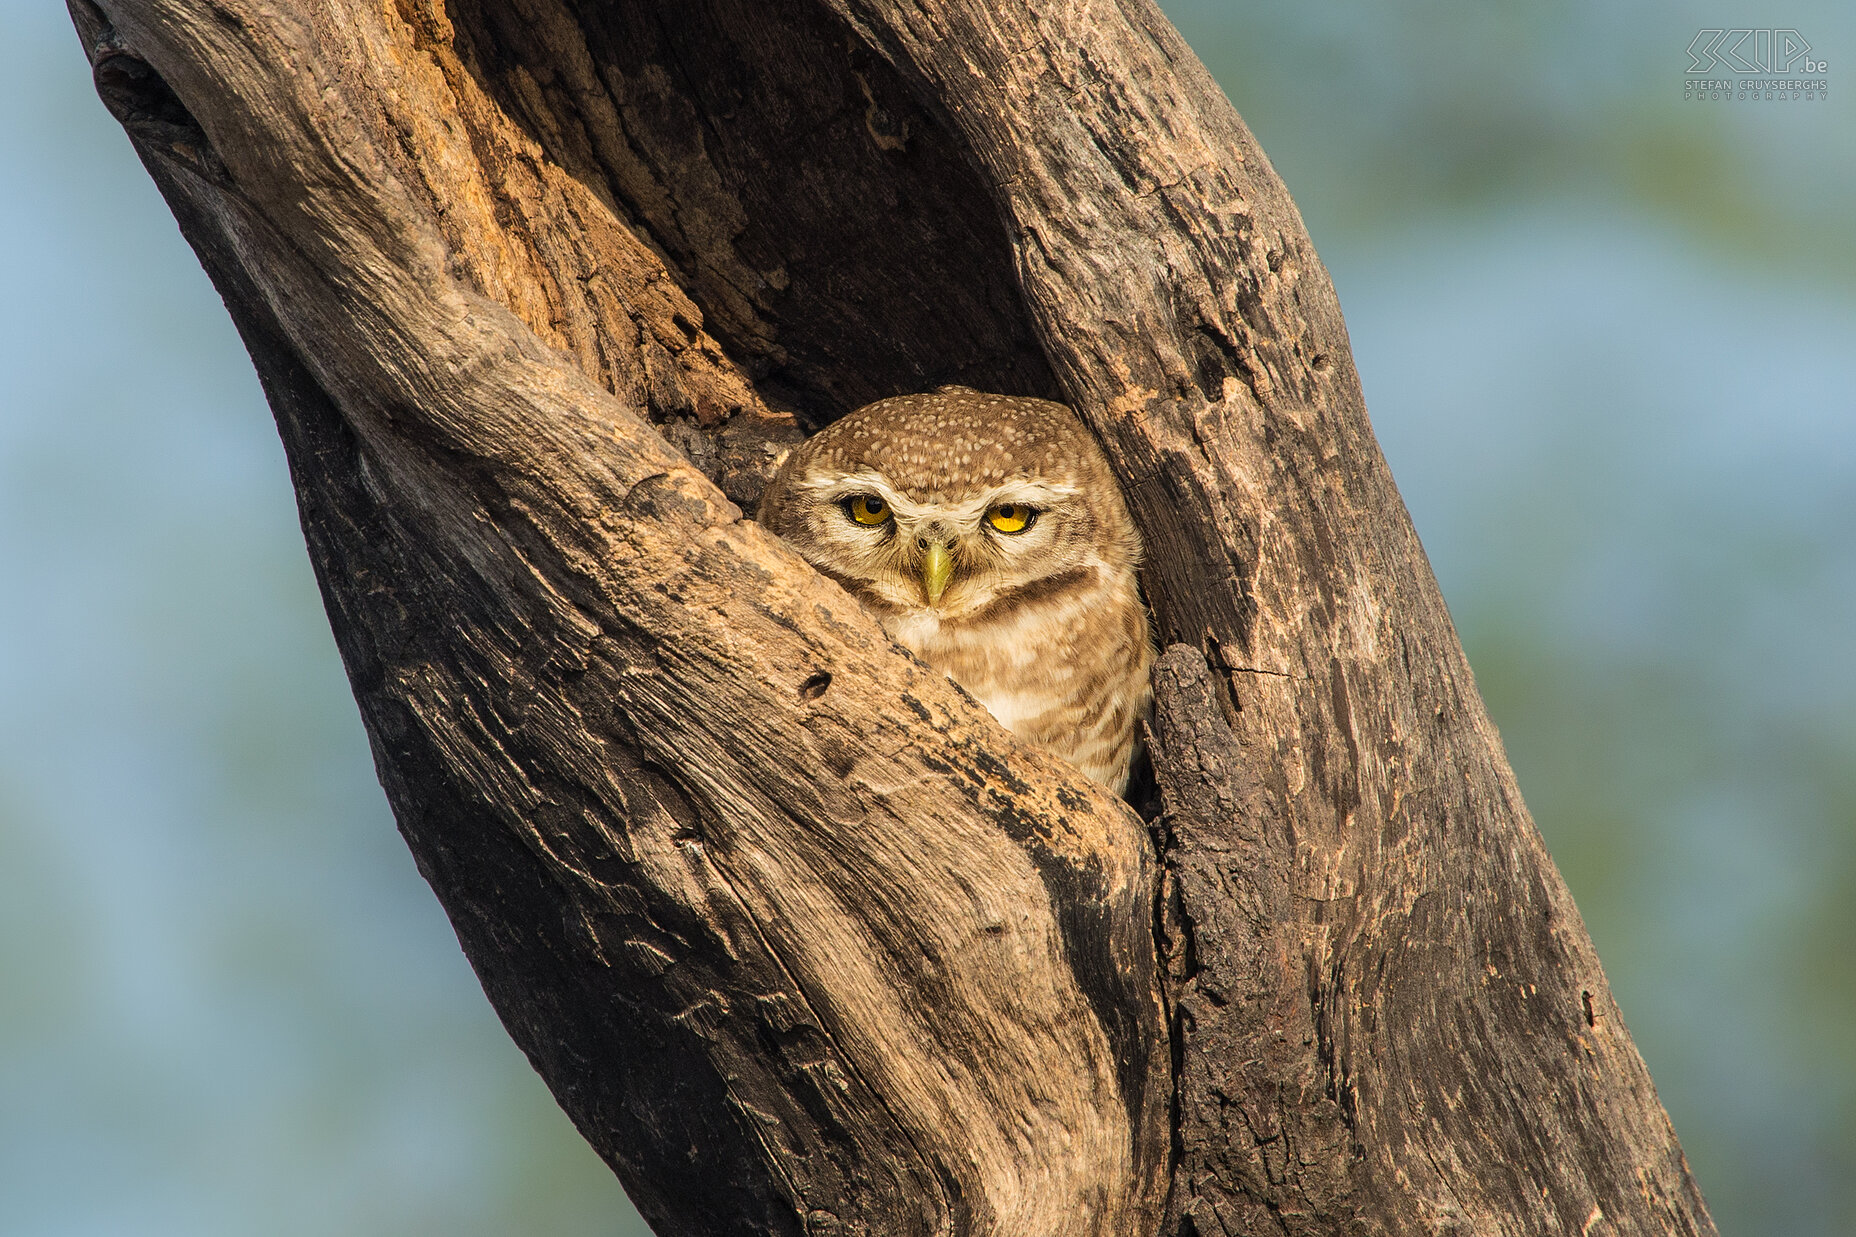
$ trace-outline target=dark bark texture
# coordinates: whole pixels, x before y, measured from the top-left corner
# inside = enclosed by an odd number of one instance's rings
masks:
[[[1708,1234],[1714,1231],[1579,918],[1528,817],[1367,419],[1334,292],[1278,179],[1216,85],[1147,0],[695,0],[671,5],[632,0],[70,0],[97,81],[229,305],[275,409],[323,595],[400,828],[511,1034],[660,1234]],[[1002,730],[967,695],[907,657],[850,598],[746,518],[781,447],[867,401],[950,383],[1070,402],[1109,452],[1149,546],[1144,582],[1166,650],[1156,672],[1155,824]]]

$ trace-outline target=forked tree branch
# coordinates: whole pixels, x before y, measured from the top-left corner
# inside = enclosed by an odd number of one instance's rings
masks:
[[[401,828],[509,1030],[661,1234],[1709,1233],[1713,1230],[1575,911],[1532,827],[1367,421],[1334,292],[1279,181],[1203,68],[1145,0],[522,1],[71,0],[102,96],[127,129],[241,328],[278,417],[323,595]],[[855,602],[743,516],[780,445],[872,398],[953,382],[1069,401],[1102,438],[1149,544],[1145,585],[1168,650],[1157,675],[1158,856],[1129,808],[1010,736],[964,693],[904,655]]]

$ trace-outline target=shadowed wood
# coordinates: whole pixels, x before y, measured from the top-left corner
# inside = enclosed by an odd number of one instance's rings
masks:
[[[1713,1229],[1570,899],[1537,839],[1368,423],[1333,290],[1269,164],[1179,36],[1142,0],[736,2],[355,0],[72,0],[102,98],[123,123],[240,326],[277,415],[325,602],[400,826],[509,1030],[660,1233],[1710,1233]],[[745,518],[782,446],[870,399],[952,383],[1070,402],[1103,442],[1147,544],[1146,591],[1168,651],[1156,677],[1159,866],[1139,819],[1074,772],[1016,742],[966,696],[892,646],[870,614]]]

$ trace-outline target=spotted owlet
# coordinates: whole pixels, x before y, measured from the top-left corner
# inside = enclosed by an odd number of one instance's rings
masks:
[[[1109,466],[1089,433],[1068,407],[1048,401],[943,388],[938,393],[887,398],[853,412],[799,445],[779,468],[763,497],[758,519],[875,612],[893,638],[962,686],[1014,733],[1054,753],[1119,793],[1126,789],[1140,722],[1150,702],[1151,638],[1135,580],[1141,545]]]

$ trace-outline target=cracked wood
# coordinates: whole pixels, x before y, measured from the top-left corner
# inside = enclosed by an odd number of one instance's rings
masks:
[[[127,130],[240,326],[277,415],[319,580],[399,825],[508,1028],[660,1233],[1033,1234],[1713,1232],[1573,905],[1533,830],[1367,420],[1334,292],[1267,160],[1180,38],[1145,0],[798,0],[794,3],[484,0],[71,0],[102,97]],[[950,383],[1069,401],[1102,438],[1149,546],[1144,584],[1169,651],[1157,677],[1158,863],[1139,819],[1071,772],[1016,743],[962,693],[905,658],[851,600],[744,518],[781,446],[871,398]]]

